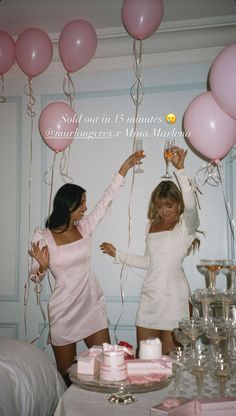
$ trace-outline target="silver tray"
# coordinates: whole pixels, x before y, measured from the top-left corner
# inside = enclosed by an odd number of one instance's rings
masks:
[[[166,376],[166,378],[160,381],[148,382],[141,384],[130,383],[127,379],[122,381],[116,382],[107,382],[100,379],[99,375],[91,375],[77,374],[77,365],[73,364],[69,371],[69,376],[72,382],[79,387],[83,389],[98,392],[109,393],[116,392],[122,388],[124,393],[142,393],[154,391],[162,389],[168,386],[172,380],[174,376]]]

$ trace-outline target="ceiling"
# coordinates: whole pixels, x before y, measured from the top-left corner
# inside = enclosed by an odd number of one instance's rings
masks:
[[[93,25],[98,34],[107,33],[113,28],[120,28],[125,31],[122,24],[121,17],[121,7],[124,0],[0,0],[0,29],[6,31],[16,38],[23,30],[34,27],[40,28],[52,36],[60,33],[64,26],[69,22],[75,19],[82,19],[86,20]],[[231,21],[236,19],[236,0],[164,0],[164,17],[160,27],[170,26],[179,21],[183,24],[189,20],[216,20],[219,24],[221,19]]]

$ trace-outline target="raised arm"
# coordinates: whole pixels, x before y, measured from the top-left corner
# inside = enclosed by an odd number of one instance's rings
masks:
[[[198,228],[200,223],[198,213],[196,198],[190,182],[185,171],[184,167],[184,163],[187,152],[180,148],[176,148],[173,152],[171,158],[172,164],[177,169],[175,173],[179,184],[181,188],[185,209],[183,214],[187,231],[190,234],[194,233]]]
[[[136,152],[130,156],[121,166],[118,173],[114,177],[112,183],[108,186],[100,199],[91,213],[86,216],[79,222],[79,226],[85,229],[88,234],[91,234],[96,225],[97,225],[104,216],[112,202],[120,187],[120,186],[124,184],[124,179],[129,169],[133,167],[141,161],[145,156],[142,152]]]

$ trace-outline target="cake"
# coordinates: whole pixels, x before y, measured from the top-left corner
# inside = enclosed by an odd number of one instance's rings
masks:
[[[162,353],[162,346],[161,342],[159,338],[151,338],[149,339],[140,341],[139,356],[140,359],[158,359],[161,357]]]
[[[103,349],[102,360],[100,364],[100,379],[106,381],[121,381],[127,379],[127,367],[126,362],[124,356],[124,349],[116,345],[113,346],[107,343],[103,344]]]
[[[172,360],[169,360],[165,358],[159,358],[161,359],[153,360],[144,360],[140,359],[128,360],[127,363],[127,374],[128,376],[135,375],[141,375],[160,374],[167,375],[167,376],[172,374]]]
[[[100,362],[102,354],[102,348],[100,347],[94,346],[87,351],[83,353],[80,354],[77,358],[77,373],[80,374],[93,375],[97,373],[99,371],[100,367]]]

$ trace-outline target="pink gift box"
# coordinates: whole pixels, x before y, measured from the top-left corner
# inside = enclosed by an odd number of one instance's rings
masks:
[[[153,406],[150,410],[150,416],[158,416],[156,415],[163,416],[195,416],[195,402],[194,400],[181,397],[173,398],[169,397],[165,399],[164,398],[163,402],[157,405]]]
[[[196,400],[196,415],[199,416],[236,416],[236,397],[229,397],[225,398],[216,398],[208,399]]]

